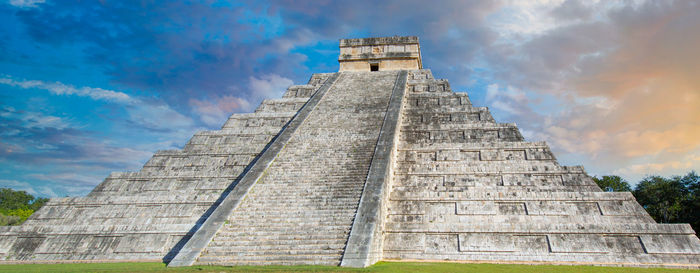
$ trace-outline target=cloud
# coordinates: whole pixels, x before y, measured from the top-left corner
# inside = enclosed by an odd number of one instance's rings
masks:
[[[250,76],[248,85],[250,89],[251,97],[258,98],[279,98],[283,95],[287,88],[293,84],[292,80],[281,76],[276,74],[266,74],[259,77]]]
[[[48,123],[36,127],[34,121],[26,119],[21,111],[14,111],[4,108],[0,113],[0,132],[13,132],[9,134],[3,134],[0,140],[0,161],[3,165],[4,177],[14,177],[0,182],[0,184],[16,189],[25,190],[35,195],[54,197],[66,195],[83,195],[99,183],[110,172],[116,170],[138,170],[156,149],[173,148],[175,143],[152,143],[142,144],[135,142],[129,142],[129,147],[120,147],[125,143],[115,143],[115,139],[104,138],[100,133],[74,128],[70,126],[52,127]],[[36,116],[41,120],[41,113],[32,113],[27,116]],[[145,138],[153,135],[139,134]],[[9,180],[16,181],[10,184]]]
[[[232,113],[243,111],[250,109],[251,105],[247,100],[238,97],[230,96],[225,96],[211,99],[211,101],[205,100],[190,99],[190,105],[193,109],[193,111],[199,115],[199,119],[203,121],[207,125],[212,127],[221,126]]]
[[[551,10],[551,15],[558,20],[564,21],[575,20],[585,20],[590,19],[594,11],[583,2],[579,0],[568,0]]]
[[[253,76],[249,77],[247,85],[247,98],[243,98],[229,95],[222,96],[211,99],[190,99],[189,103],[195,113],[197,113],[202,121],[209,126],[216,127],[221,126],[232,113],[237,112],[249,112],[264,99],[271,98],[280,98],[289,86],[294,83],[291,79],[275,74],[264,74],[258,77]],[[240,88],[239,86],[231,86],[230,90],[236,90]]]
[[[121,103],[137,103],[130,96],[124,93],[100,88],[96,88],[86,87],[78,88],[58,82],[50,83],[46,83],[42,81],[34,80],[15,80],[7,76],[0,78],[0,84],[3,84],[24,89],[41,89],[46,90],[55,95],[73,95],[89,97],[95,100],[100,100],[111,101]]]
[[[45,186],[37,186],[30,183],[21,181],[4,179],[0,179],[0,188],[11,188],[18,191],[24,191],[36,197],[59,197],[54,191],[51,187]]]
[[[498,85],[489,86],[486,91],[485,102],[498,110],[504,111],[534,138],[548,141],[558,154],[574,155],[598,172],[625,171],[620,173],[629,174],[646,170],[664,172],[678,170],[689,164],[681,159],[700,146],[700,81],[694,73],[700,70],[700,33],[692,30],[700,28],[700,18],[695,16],[700,10],[700,4],[693,1],[588,2],[568,1],[553,9],[543,9],[538,12],[546,18],[535,20],[557,22],[540,32],[522,32],[520,38],[499,40],[484,55],[489,70],[486,74],[501,86],[508,86],[523,92],[527,98],[546,96],[550,102],[520,101],[507,95]]]
[[[49,128],[64,129],[73,126],[70,121],[60,117],[49,115],[45,115],[41,113],[29,111],[18,111],[14,108],[10,106],[3,106],[0,112],[0,117],[10,119],[17,119],[22,121],[24,127],[35,128]],[[16,130],[0,132],[0,135],[9,136],[15,135],[20,131]]]
[[[126,166],[142,160],[148,152],[127,148],[116,147],[100,140],[99,136],[95,136],[94,132],[85,131],[75,127],[69,123],[43,123],[38,126],[34,118],[41,120],[47,119],[40,113],[28,113],[7,108],[0,109],[0,131],[9,133],[2,134],[3,138],[0,141],[0,159],[7,159],[15,161],[40,165],[51,164],[73,164],[78,163],[96,166]],[[53,128],[52,125],[59,125]]]
[[[485,98],[486,105],[495,109],[492,113],[495,117],[499,117],[502,120],[511,120],[512,117],[519,116],[528,116],[530,120],[521,119],[522,122],[531,121],[542,117],[534,111],[531,107],[539,101],[536,98],[528,97],[525,92],[512,86],[507,86],[506,88],[502,88],[497,84],[491,84],[487,86]]]
[[[135,5],[123,2],[109,2],[89,1],[67,5],[50,2],[46,4],[46,8],[20,11],[15,15],[25,25],[27,32],[36,42],[50,46],[67,45],[79,48],[85,61],[103,68],[113,82],[127,87],[155,93],[172,105],[185,104],[190,100],[229,95],[244,98],[247,94],[244,88],[233,90],[240,93],[226,94],[230,86],[244,86],[249,77],[262,72],[307,77],[309,73],[301,64],[305,57],[301,54],[292,52],[293,48],[306,45],[320,39],[304,28],[286,28],[284,24],[275,23],[277,16],[269,13],[256,2],[250,6],[192,2],[188,3],[165,3],[145,2]]]
[[[613,174],[630,177],[633,177],[638,180],[647,175],[657,175],[661,174],[668,175],[681,175],[687,172],[700,169],[700,153],[694,152],[696,153],[691,153],[680,158],[673,159],[657,160],[656,162],[632,164],[626,166],[612,171]]]
[[[162,101],[152,98],[131,96],[126,93],[98,88],[82,87],[75,87],[58,82],[49,84],[41,81],[31,80],[10,80],[6,77],[0,79],[0,83],[14,88],[30,90],[44,90],[54,96],[90,98],[89,102],[79,102],[84,105],[92,103],[101,108],[112,108],[108,126],[92,124],[94,120],[88,121],[84,120],[76,121],[77,117],[64,117],[65,113],[58,115],[51,113],[53,107],[46,108],[29,103],[35,110],[21,110],[11,106],[0,107],[0,159],[7,173],[14,177],[13,181],[24,181],[34,186],[32,192],[43,196],[72,195],[81,195],[86,193],[101,181],[110,172],[116,170],[137,170],[157,149],[181,147],[184,137],[189,137],[195,129],[192,119],[176,111]],[[14,183],[13,188],[27,189],[26,185]],[[160,137],[171,140],[168,142],[157,142]]]
[[[39,6],[37,4],[45,3],[45,0],[11,0],[9,1],[10,5],[21,8],[35,8]]]
[[[71,5],[46,3],[47,8],[22,11],[16,16],[26,27],[28,33],[37,42],[50,45],[74,45],[84,50],[85,60],[103,67],[115,82],[133,88],[159,93],[168,103],[185,105],[189,100],[228,95],[245,98],[246,90],[242,88],[231,94],[224,93],[232,86],[242,86],[252,76],[263,74],[278,74],[298,82],[308,78],[312,67],[326,67],[336,64],[338,38],[369,36],[421,35],[426,63],[441,63],[451,75],[466,75],[472,72],[467,63],[499,35],[485,25],[486,16],[503,6],[503,1],[445,1],[438,5],[425,5],[425,1],[388,1],[379,3],[365,0],[353,2],[354,9],[348,9],[346,4],[338,2],[245,1],[237,5],[204,2],[168,3],[144,2],[137,5],[120,2],[82,2]],[[296,50],[306,46],[316,46],[309,53]],[[312,62],[307,61],[310,55],[322,55]],[[454,77],[455,81],[461,81],[464,77]],[[100,22],[91,25],[83,22]]]
[[[194,125],[193,120],[189,117],[184,115],[173,109],[168,105],[162,102],[145,102],[127,105],[125,108],[128,114],[128,122],[147,130],[164,132],[175,131],[179,131],[183,129],[191,129]]]
[[[149,130],[162,131],[177,130],[181,128],[187,128],[194,125],[192,119],[181,114],[162,101],[144,98],[135,98],[123,92],[108,90],[100,88],[84,87],[78,88],[58,82],[51,83],[47,83],[37,80],[15,80],[8,77],[0,78],[0,84],[3,84],[24,89],[37,89],[49,91],[52,95],[73,95],[90,98],[97,101],[104,101],[121,105],[127,112],[130,124]],[[33,119],[31,113],[27,113],[23,118],[37,122],[60,122],[60,118],[52,116],[44,116],[41,120]]]

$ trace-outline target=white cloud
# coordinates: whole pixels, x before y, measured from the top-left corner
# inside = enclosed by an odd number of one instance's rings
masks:
[[[603,174],[620,173],[632,181],[644,174],[672,175],[700,168],[700,161],[689,155],[700,148],[700,101],[698,77],[693,72],[698,70],[700,36],[689,30],[698,28],[700,21],[696,15],[700,5],[691,1],[592,1],[570,0],[540,1],[512,1],[487,18],[487,24],[499,34],[495,42],[483,50],[483,74],[492,84],[485,88],[485,105],[493,108],[492,114],[500,121],[516,121],[530,140],[546,140],[564,164],[584,164],[592,173]]]
[[[251,97],[255,99],[278,98],[282,96],[288,87],[293,84],[293,80],[281,76],[276,74],[267,74],[262,76],[258,78],[250,76],[248,87],[249,85]]]
[[[259,77],[249,76],[248,89],[249,99],[232,96],[224,96],[211,99],[191,99],[189,102],[194,112],[198,114],[201,121],[210,126],[221,126],[232,113],[237,112],[247,112],[252,111],[254,106],[264,99],[273,98],[280,98],[289,86],[294,85],[291,79],[275,74],[266,74]],[[237,87],[232,87],[232,89],[237,89]]]
[[[13,6],[23,8],[34,8],[38,7],[37,4],[45,3],[45,0],[10,0],[9,3]]]
[[[250,103],[246,100],[238,97],[230,96],[225,96],[213,99],[214,103],[208,100],[201,100],[191,99],[190,104],[195,112],[199,115],[200,120],[209,126],[221,126],[234,111],[245,111],[250,110]]]
[[[37,80],[15,80],[7,76],[3,76],[0,80],[0,84],[3,84],[24,89],[36,89],[45,90],[55,95],[72,95],[90,98],[97,101],[103,101],[111,103],[121,104],[127,112],[129,118],[134,122],[146,128],[158,130],[174,130],[191,127],[194,123],[192,119],[179,113],[168,105],[161,101],[147,100],[133,97],[123,92],[91,87],[76,87],[58,82],[50,83]],[[33,119],[30,114],[22,119],[32,120],[37,126],[61,125],[61,118],[53,116],[44,116]]]
[[[162,130],[171,130],[176,131],[179,129],[192,127],[194,123],[192,119],[179,113],[168,105],[164,103],[154,102],[151,103],[137,104],[126,107],[130,120],[131,120],[149,129]]]
[[[14,180],[0,179],[0,188],[10,188],[16,191],[24,191],[36,197],[59,197],[50,187],[44,186],[34,186],[27,182],[20,181]]]
[[[501,110],[506,112],[510,114],[516,115],[520,113],[517,109],[507,102],[501,101],[495,100],[497,101],[492,101],[490,104],[493,108]]]
[[[12,107],[3,107],[0,111],[0,116],[5,118],[21,120],[23,122],[23,126],[27,128],[50,128],[63,129],[74,126],[71,122],[63,118],[55,116],[42,114],[42,113],[27,111],[17,111]],[[11,131],[9,132],[0,132],[0,135],[10,136],[15,135],[19,131]]]
[[[498,89],[499,88],[498,84],[491,84],[487,86],[487,91],[485,99],[488,101],[490,101],[497,97],[499,92]]]
[[[41,89],[46,90],[55,95],[73,95],[89,97],[95,100],[102,100],[123,103],[133,103],[137,102],[128,95],[122,92],[115,91],[98,88],[84,87],[78,88],[58,82],[48,83],[37,80],[15,80],[6,76],[0,79],[0,84],[4,84],[25,89]]]
[[[58,173],[42,173],[26,175],[27,179],[44,181],[43,185],[11,180],[5,180],[0,183],[16,189],[25,190],[34,195],[54,197],[58,194],[81,195],[89,191],[102,180],[107,173],[115,169],[138,170],[152,154],[156,150],[164,148],[168,149],[180,147],[196,128],[192,119],[180,113],[161,100],[152,98],[131,96],[123,92],[91,87],[76,87],[58,82],[50,83],[34,80],[15,80],[6,76],[0,76],[0,83],[21,89],[38,91],[43,90],[53,95],[83,97],[111,105],[123,110],[124,123],[119,126],[139,127],[147,131],[139,133],[150,140],[140,140],[136,142],[117,138],[109,138],[95,137],[89,134],[83,135],[75,135],[59,142],[65,147],[57,147],[56,143],[40,143],[31,147],[22,141],[22,129],[0,132],[2,136],[13,137],[24,145],[4,144],[0,142],[2,152],[16,154],[24,152],[37,160],[57,166]],[[39,128],[66,129],[83,127],[73,123],[70,118],[29,111],[21,111],[9,106],[0,107],[0,117],[19,121],[23,128]],[[160,137],[170,140],[170,142],[154,142]],[[119,147],[125,144],[138,147],[134,148]],[[35,144],[31,139],[26,139],[31,145]]]
[[[680,158],[666,159],[646,159],[652,162],[647,162],[635,164],[631,164],[627,166],[613,170],[612,173],[621,176],[630,177],[632,181],[638,181],[647,175],[660,175],[664,176],[681,175],[693,170],[700,170],[700,153],[696,152],[687,155]]]
[[[487,90],[485,98],[487,104],[496,109],[501,110],[511,115],[520,115],[526,112],[532,112],[532,109],[527,109],[531,103],[525,93],[525,92],[511,86],[507,86],[505,89],[501,89],[498,84],[491,84],[487,86]]]
[[[514,1],[509,1],[508,5],[504,7],[499,11],[490,16],[489,25],[493,27],[500,34],[505,38],[508,39],[524,35],[533,35],[544,32],[549,29],[556,27],[554,20],[548,13],[554,8],[564,2],[564,0],[550,0],[528,1]]]

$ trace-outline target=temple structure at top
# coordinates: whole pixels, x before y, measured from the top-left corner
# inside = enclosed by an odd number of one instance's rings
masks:
[[[406,37],[390,37],[355,39],[344,39],[340,40],[340,57],[339,55],[340,72],[347,71],[379,71],[402,70],[413,70],[422,69],[422,65],[418,37],[412,36]]]
[[[434,78],[430,70],[423,68],[418,37],[386,37],[340,40],[339,72],[313,74],[307,84],[290,86],[281,98],[267,99],[252,113],[232,115],[219,130],[197,132],[181,150],[158,151],[139,171],[112,173],[86,197],[53,198],[20,226],[0,227],[0,259],[6,262],[163,261],[172,266],[199,264],[237,265],[316,264],[362,267],[381,260],[404,261],[459,261],[685,267],[700,268],[700,241],[688,224],[657,224],[628,192],[603,192],[580,166],[561,166],[546,143],[526,141],[514,123],[497,123],[487,107],[473,106],[466,92],[453,92],[447,80]]]

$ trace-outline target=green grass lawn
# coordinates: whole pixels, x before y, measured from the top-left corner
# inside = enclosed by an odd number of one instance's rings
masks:
[[[700,270],[618,267],[579,266],[545,265],[519,265],[495,264],[432,263],[394,262],[381,262],[367,268],[345,268],[330,266],[238,266],[234,267],[214,266],[200,266],[173,268],[167,268],[163,263],[106,263],[84,264],[35,264],[13,265],[0,265],[0,272],[18,272],[22,273],[37,272],[203,272],[211,272],[215,273],[222,272],[383,272],[405,272],[409,273],[426,272],[497,272],[501,273],[516,272],[535,273],[562,272],[591,273],[603,272],[607,273],[640,272],[646,273],[659,272],[700,272]]]

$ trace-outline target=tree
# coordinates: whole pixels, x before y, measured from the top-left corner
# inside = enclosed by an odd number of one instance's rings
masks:
[[[0,225],[18,225],[25,221],[31,214],[43,206],[48,200],[47,198],[36,198],[24,191],[17,191],[7,188],[0,188]]]
[[[685,203],[689,196],[689,192],[685,185],[676,177],[670,179],[659,176],[648,176],[638,183],[635,188],[633,194],[637,200],[657,222],[666,223],[674,223],[680,221],[681,212]]]
[[[34,199],[35,197],[25,191],[16,191],[9,188],[0,188],[0,210],[5,210],[24,209],[28,208]]]
[[[605,191],[626,192],[632,191],[631,190],[630,184],[625,180],[619,176],[613,175],[608,176],[606,175],[601,178],[593,177],[593,179],[600,188]]]
[[[681,212],[682,218],[681,222],[687,222],[693,227],[696,232],[700,232],[700,177],[693,170],[684,176],[678,178],[681,183],[685,186],[688,192],[688,197],[683,203],[683,208]]]

